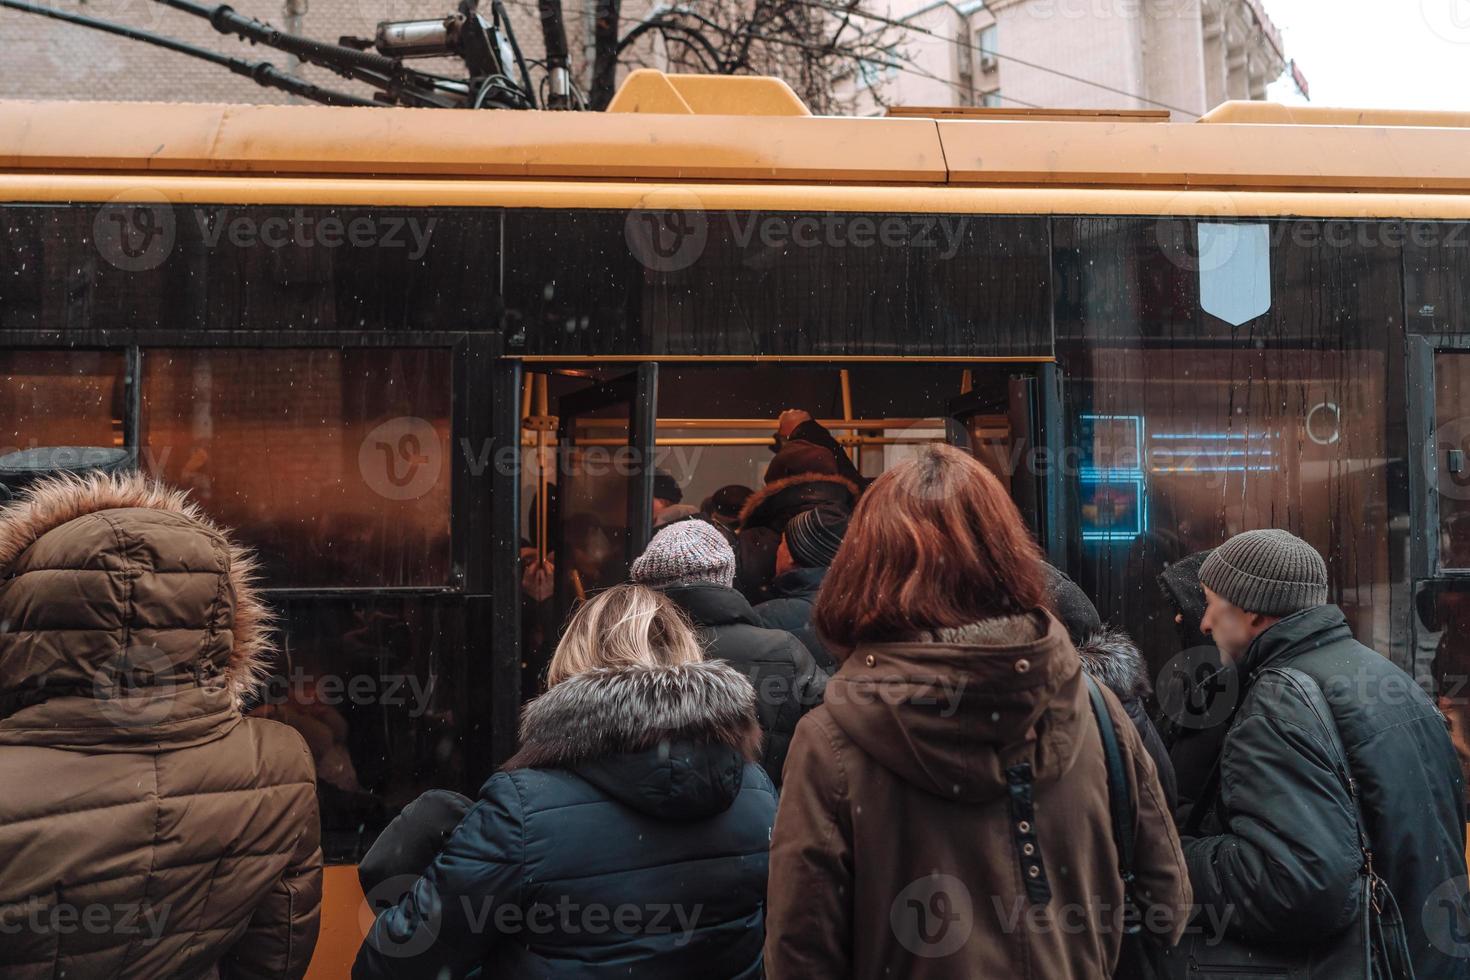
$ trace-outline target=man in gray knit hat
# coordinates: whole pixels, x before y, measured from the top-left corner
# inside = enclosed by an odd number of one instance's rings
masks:
[[[1258,530],[1235,536],[1213,552],[1199,570],[1208,605],[1202,623],[1237,676],[1240,701],[1215,769],[1182,831],[1183,847],[1197,904],[1210,912],[1203,921],[1225,921],[1231,938],[1262,949],[1262,963],[1277,952],[1349,955],[1349,926],[1358,914],[1360,869],[1365,865],[1355,813],[1360,810],[1374,871],[1386,881],[1403,915],[1416,977],[1470,977],[1470,961],[1437,924],[1444,915],[1431,905],[1465,870],[1461,775],[1443,716],[1420,687],[1389,660],[1355,640],[1343,612],[1329,601],[1327,564],[1309,544],[1284,530]],[[1339,756],[1345,758],[1348,773],[1340,775]]]
[[[1200,579],[1209,602],[1200,628],[1211,635],[1228,663],[1237,663],[1255,639],[1285,616],[1328,603],[1328,576],[1324,559],[1309,544],[1287,531],[1270,529],[1241,533],[1211,553],[1200,568]]]
[[[698,631],[709,658],[725,660],[747,675],[756,689],[758,717],[765,737],[762,763],[778,788],[790,740],[802,715],[821,701],[826,678],[807,648],[789,632],[765,628],[746,598],[733,587],[736,557],[726,537],[712,524],[698,517],[671,524],[658,531],[629,570],[633,581],[661,591],[684,610]]]

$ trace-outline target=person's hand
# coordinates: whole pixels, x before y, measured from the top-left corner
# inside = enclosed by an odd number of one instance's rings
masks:
[[[782,412],[778,419],[778,435],[786,439],[801,424],[812,419],[811,413],[801,409],[789,409]]]
[[[543,602],[550,598],[554,592],[555,580],[554,565],[549,561],[539,561],[533,560],[523,569],[522,578],[523,593],[535,602]]]

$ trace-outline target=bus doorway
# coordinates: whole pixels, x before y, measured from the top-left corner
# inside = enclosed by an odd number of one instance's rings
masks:
[[[914,456],[924,443],[947,442],[975,454],[1006,486],[1052,561],[1063,562],[1066,543],[1059,466],[1061,430],[1055,366],[1049,363],[964,361],[920,362],[897,360],[833,362],[703,359],[699,361],[528,363],[524,372],[522,445],[523,697],[539,694],[549,658],[571,612],[589,594],[627,579],[628,567],[657,528],[670,521],[726,509],[719,520],[729,527],[766,518],[761,505],[782,487],[772,465],[780,416],[788,409],[804,410],[830,434],[858,484]]]

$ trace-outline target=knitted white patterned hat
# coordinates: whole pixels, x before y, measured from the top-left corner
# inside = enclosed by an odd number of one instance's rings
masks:
[[[719,530],[703,519],[687,519],[666,526],[653,536],[644,552],[632,564],[630,573],[632,581],[656,588],[703,582],[731,586],[734,580],[735,556],[731,547]]]

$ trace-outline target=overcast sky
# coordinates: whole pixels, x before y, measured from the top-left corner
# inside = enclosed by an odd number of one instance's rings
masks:
[[[1263,0],[1266,11],[1282,32],[1288,57],[1295,59],[1309,81],[1314,105],[1374,108],[1412,108],[1470,110],[1470,0]],[[1270,92],[1271,100],[1298,103],[1302,101],[1289,81],[1274,84]]]

